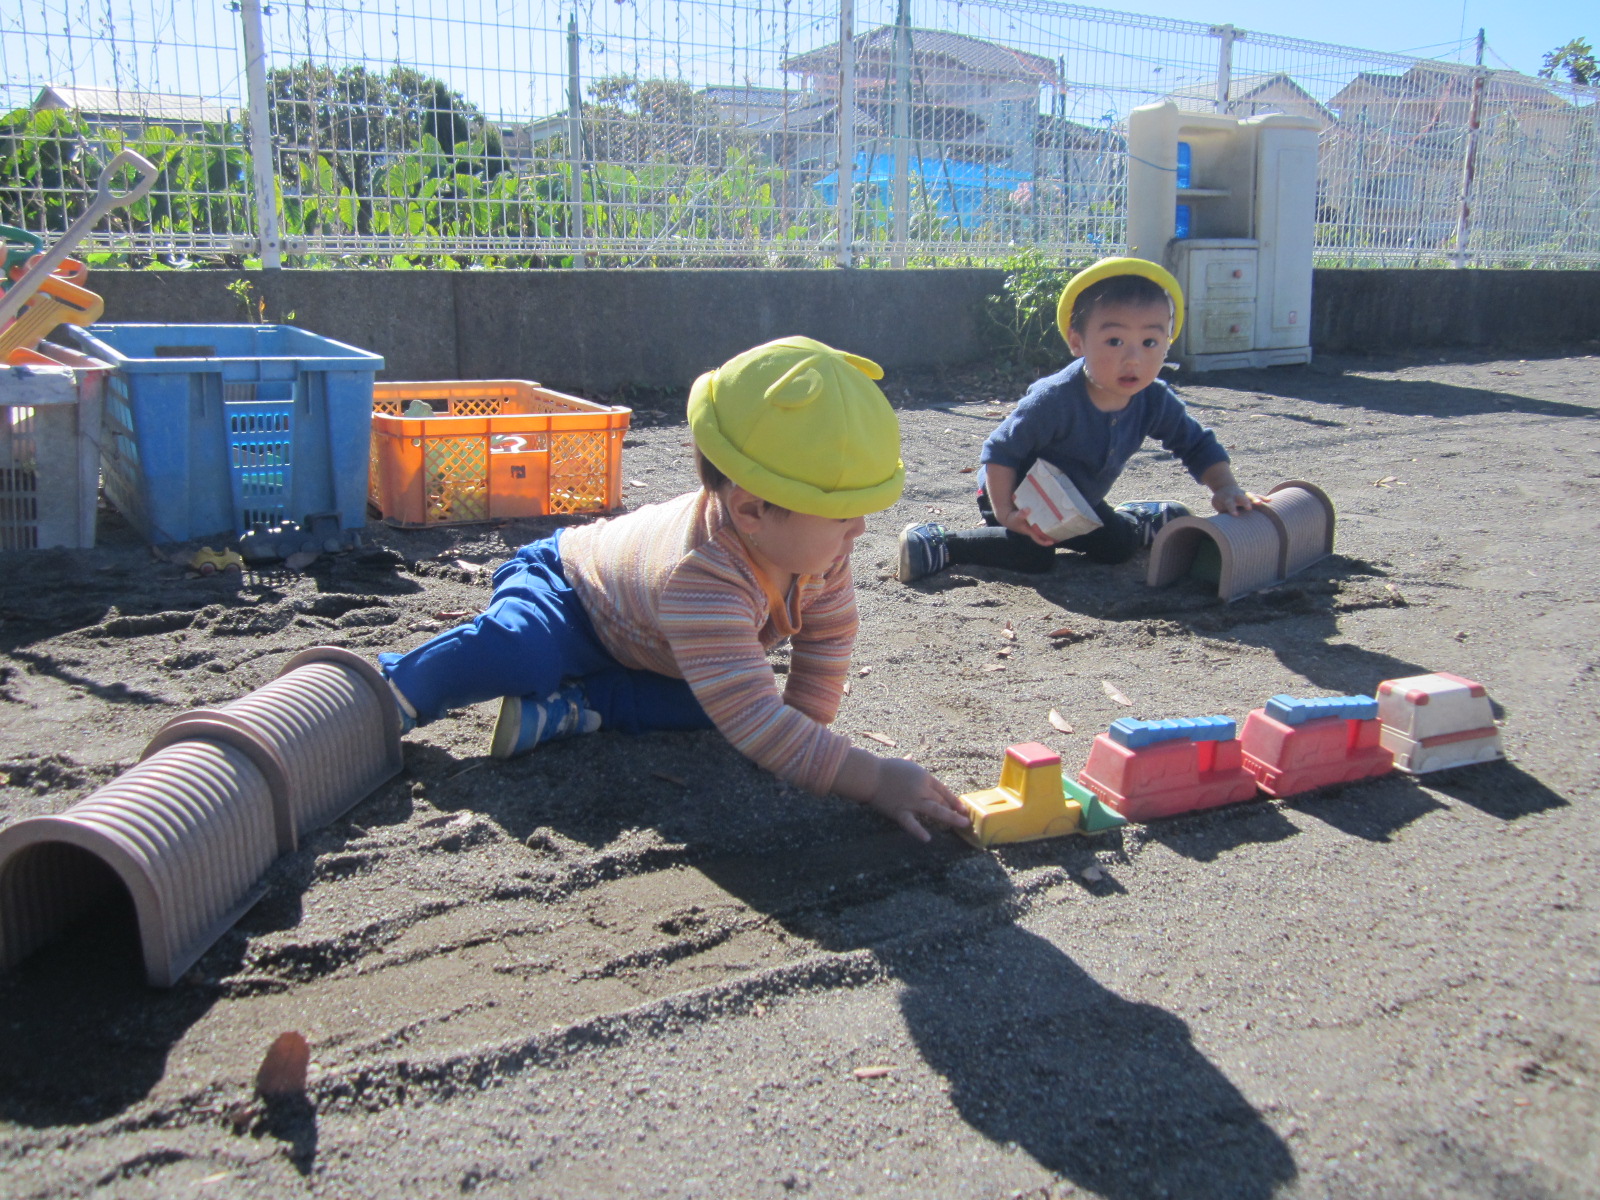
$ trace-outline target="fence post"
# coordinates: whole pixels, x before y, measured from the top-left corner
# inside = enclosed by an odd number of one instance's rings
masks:
[[[854,90],[853,0],[840,0],[839,93],[836,114],[838,145],[837,178],[838,182],[837,213],[839,232],[837,264],[842,267],[851,267],[854,211],[853,193],[854,121]]]
[[[909,202],[908,151],[911,101],[910,76],[911,41],[910,36],[910,0],[899,0],[896,24],[893,71],[894,104],[893,131],[895,172],[893,196],[893,236],[897,247],[891,259],[892,265],[903,268],[907,262],[906,246],[909,236]]]
[[[1479,28],[1476,46],[1476,63],[1470,100],[1460,196],[1460,205],[1455,232],[1454,267],[1460,270],[1467,265],[1470,230],[1470,212],[1480,125],[1482,100],[1486,82],[1486,73],[1483,68],[1484,30]]]
[[[1211,27],[1211,33],[1219,38],[1217,89],[1215,108],[1218,113],[1226,114],[1229,107],[1234,40],[1246,36],[1244,32],[1229,24]]]
[[[582,167],[583,163],[581,101],[581,86],[579,70],[579,39],[575,13],[569,19],[567,39],[568,45],[568,91],[569,95],[568,140],[569,174],[567,192],[569,211],[569,232],[576,242],[573,258],[574,267],[586,267],[586,258],[582,245],[585,235],[585,219],[583,201]]]
[[[247,85],[250,117],[250,156],[262,266],[267,269],[279,269],[282,265],[282,244],[276,207],[275,166],[272,148],[261,4],[260,0],[241,0],[240,11],[245,48]]]

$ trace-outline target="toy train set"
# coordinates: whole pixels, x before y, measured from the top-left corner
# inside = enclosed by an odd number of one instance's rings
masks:
[[[1248,715],[1241,730],[1226,716],[1157,720],[1119,719],[1095,739],[1076,781],[1063,779],[1060,755],[1038,743],[1013,744],[1006,752],[997,787],[963,796],[973,817],[967,839],[982,847],[1078,833],[1091,835],[1121,826],[1249,800],[1260,792],[1276,799],[1400,771],[1415,775],[1504,757],[1487,692],[1481,684],[1445,672],[1384,681],[1375,695],[1302,699],[1280,694]]]

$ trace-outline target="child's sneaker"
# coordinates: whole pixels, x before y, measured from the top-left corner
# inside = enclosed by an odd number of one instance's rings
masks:
[[[1187,508],[1175,502],[1159,501],[1139,501],[1120,504],[1113,511],[1130,516],[1137,527],[1137,539],[1142,547],[1149,547],[1160,529],[1170,521],[1178,517],[1191,515]]]
[[[541,701],[526,697],[504,697],[502,701],[490,748],[491,758],[508,759],[528,753],[540,744],[578,734],[595,732],[601,727],[600,713],[585,707],[586,696],[581,683],[571,682]]]
[[[904,528],[899,536],[899,558],[897,578],[903,582],[909,582],[940,571],[950,562],[945,527],[938,523],[912,523]]]

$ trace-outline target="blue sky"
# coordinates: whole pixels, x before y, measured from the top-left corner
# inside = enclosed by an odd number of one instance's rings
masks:
[[[1486,64],[1536,74],[1546,52],[1579,36],[1600,48],[1600,2],[1593,0],[1437,0],[1313,0],[1309,3],[1286,4],[1279,0],[1134,0],[1125,4],[1101,6],[1182,20],[1227,23],[1278,35],[1382,51],[1471,61],[1473,39],[1479,27],[1486,29]]]
[[[835,0],[741,0],[739,9],[711,1],[686,6],[670,0],[511,0],[342,0],[338,8],[279,2],[268,7],[267,37],[276,56],[335,53],[378,64],[403,61],[442,78],[492,116],[513,119],[557,111],[565,104],[565,19],[576,4],[584,30],[584,76],[622,71],[706,80],[776,83],[779,39],[804,50],[826,40],[837,28]],[[29,103],[42,83],[110,84],[236,100],[243,92],[238,53],[238,19],[223,0],[19,0],[0,21],[0,110]],[[1115,10],[1381,52],[1470,61],[1476,30],[1487,29],[1487,65],[1536,73],[1547,51],[1578,36],[1600,46],[1600,0],[1320,0],[1292,5],[1276,0],[1131,0]],[[1079,79],[1114,86],[1177,87],[1214,77],[1215,51],[1195,38],[1101,25],[1104,35],[1078,48]],[[955,21],[962,32],[1030,49],[1061,24],[1026,4],[1003,8],[945,0],[914,0],[913,21],[928,28]],[[1241,54],[1241,69],[1289,69],[1309,87],[1331,93],[1353,70],[1375,68],[1348,56],[1290,55],[1280,61],[1264,48],[1265,57]],[[858,29],[893,13],[893,0],[857,0]],[[1127,106],[1133,93],[1104,99],[1085,93],[1088,116]],[[125,42],[120,76],[101,37],[111,28]],[[1149,62],[1149,77],[1132,75],[1128,63]],[[1187,62],[1160,57],[1186,44]],[[437,18],[425,26],[408,19],[411,13]],[[1096,63],[1096,46],[1109,57]]]

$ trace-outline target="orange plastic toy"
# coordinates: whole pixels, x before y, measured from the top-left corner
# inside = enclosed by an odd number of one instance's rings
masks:
[[[88,325],[99,319],[104,309],[104,301],[100,296],[59,276],[51,275],[40,281],[36,291],[12,322],[0,330],[0,360],[7,360],[13,350],[34,348],[52,329],[62,324]]]

